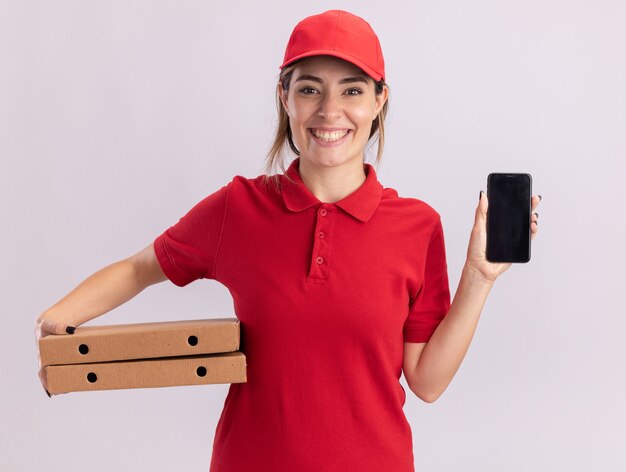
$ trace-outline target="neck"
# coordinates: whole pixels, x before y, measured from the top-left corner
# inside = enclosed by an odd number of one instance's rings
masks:
[[[329,167],[316,166],[305,159],[300,158],[299,165],[299,174],[304,184],[319,201],[326,203],[333,203],[342,199],[349,195],[358,189],[366,179],[365,168],[363,161],[355,158],[354,162],[348,162],[339,166]]]

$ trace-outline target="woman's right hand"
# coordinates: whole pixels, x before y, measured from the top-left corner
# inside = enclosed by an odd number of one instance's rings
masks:
[[[48,391],[47,386],[47,382],[45,370],[41,363],[41,358],[39,348],[39,339],[48,335],[57,335],[74,334],[75,326],[70,326],[64,322],[55,321],[46,317],[44,313],[36,319],[35,326],[35,338],[39,367],[39,377],[42,385],[47,395],[51,398],[51,395]]]
[[[157,259],[153,242],[137,254],[104,267],[83,281],[67,295],[54,305],[40,314],[35,323],[35,336],[39,365],[39,376],[43,387],[49,396],[45,371],[41,364],[41,359],[39,351],[39,340],[48,335],[58,335],[73,334],[75,328],[80,325],[113,309],[134,297],[148,286],[167,280],[167,276],[163,272]]]

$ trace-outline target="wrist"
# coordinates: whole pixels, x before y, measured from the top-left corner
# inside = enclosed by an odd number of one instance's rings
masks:
[[[488,289],[492,287],[495,282],[495,279],[486,276],[478,269],[474,267],[470,264],[466,262],[463,268],[462,273],[462,277],[466,278],[473,285],[478,285]]]

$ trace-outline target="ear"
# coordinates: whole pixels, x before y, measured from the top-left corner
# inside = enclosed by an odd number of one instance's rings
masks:
[[[386,85],[384,85],[383,90],[380,94],[375,96],[375,107],[373,120],[375,120],[378,115],[382,109],[388,98],[388,89]]]
[[[278,96],[282,103],[283,107],[287,113],[289,113],[288,102],[288,91],[284,90],[280,81],[277,86],[277,92]]]

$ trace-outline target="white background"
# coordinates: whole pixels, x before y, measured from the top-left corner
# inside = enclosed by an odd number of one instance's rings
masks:
[[[626,421],[624,366],[626,358],[623,282],[625,227],[624,161],[626,157],[626,6],[623,1],[361,1],[311,2],[91,1],[24,1],[0,2],[0,285],[2,292],[0,439],[1,471],[207,471],[213,435],[229,385],[76,393],[47,398],[38,382],[33,319],[97,269],[138,252],[203,198],[237,176],[258,176],[275,127],[274,87],[289,34],[299,19],[333,8],[346,9],[367,19],[381,39],[391,93],[385,154],[377,173],[383,185],[428,202],[443,216],[451,291],[456,291],[479,193],[489,172],[531,172],[536,192],[543,196],[531,263],[515,265],[496,282],[463,365],[447,391],[432,405],[408,395],[405,410],[414,434],[415,467],[419,471],[626,471]],[[233,316],[232,301],[225,286],[203,279],[181,289],[168,281],[150,288],[126,304],[91,323],[100,324]]]

